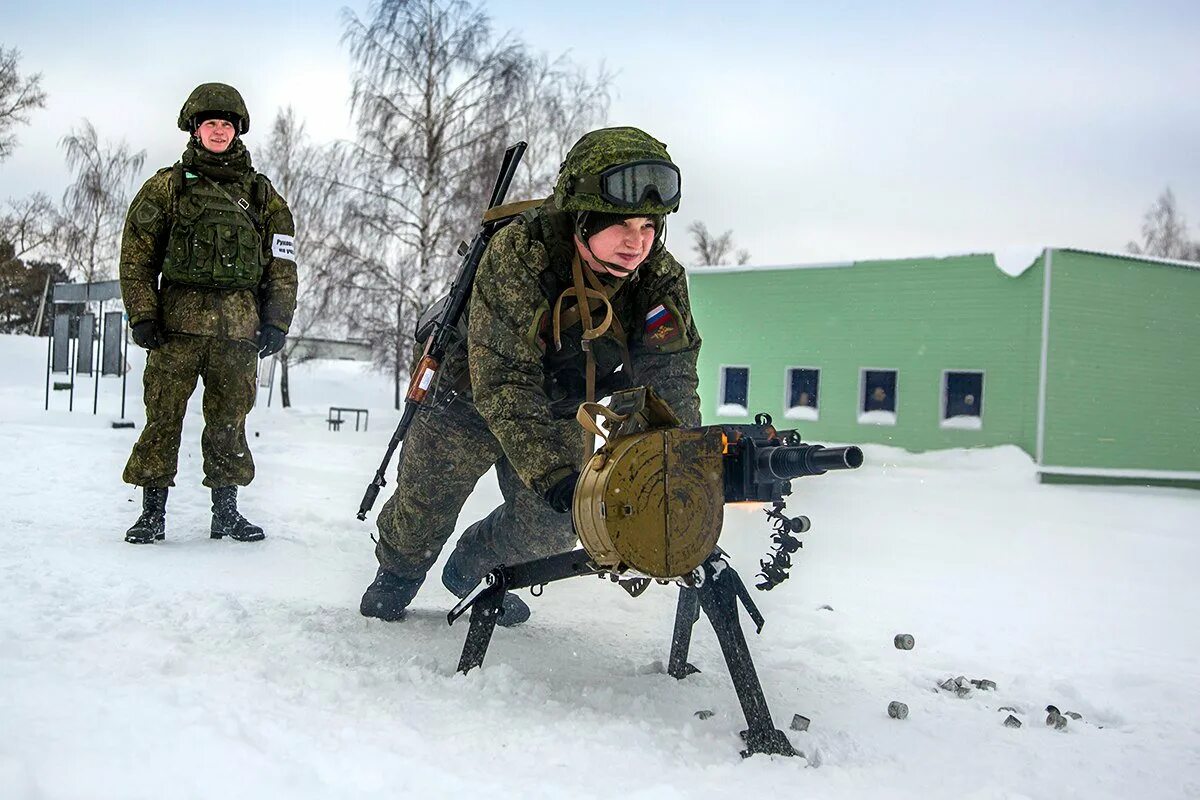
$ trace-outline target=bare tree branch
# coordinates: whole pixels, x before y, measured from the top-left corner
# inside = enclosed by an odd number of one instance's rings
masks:
[[[704,266],[710,266],[726,264],[733,253],[734,249],[732,238],[732,231],[726,231],[718,236],[711,233],[702,221],[695,221],[688,227],[688,231],[693,237],[693,249],[697,256],[697,265]],[[737,251],[736,258],[738,264],[747,264],[751,257],[748,250],[742,249]]]
[[[0,45],[0,162],[4,161],[14,150],[18,140],[12,129],[19,125],[27,124],[29,120],[29,111],[45,106],[46,94],[41,87],[41,73],[23,76],[19,72],[20,52],[14,48],[6,49]]]

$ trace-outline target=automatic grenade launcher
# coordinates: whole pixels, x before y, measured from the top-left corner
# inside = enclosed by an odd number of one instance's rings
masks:
[[[725,425],[682,428],[672,411],[651,390],[638,388],[615,394],[608,409],[594,404],[581,409],[578,420],[587,428],[593,412],[605,416],[612,436],[585,465],[573,499],[573,517],[581,542],[597,566],[619,574],[628,572],[658,579],[676,579],[688,577],[714,550],[722,528],[725,503],[756,502],[773,504],[767,515],[774,525],[773,552],[762,563],[760,589],[771,589],[786,579],[791,557],[802,545],[794,536],[810,529],[807,516],[788,517],[783,514],[792,479],[861,467],[864,455],[858,447],[830,447],[803,442],[796,430],[776,430],[769,415],[757,414],[754,425]],[[604,433],[592,424],[593,433]]]

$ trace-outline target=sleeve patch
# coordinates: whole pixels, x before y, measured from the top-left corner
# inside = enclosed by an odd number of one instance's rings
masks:
[[[277,233],[273,235],[271,245],[272,257],[295,261],[295,241],[293,236],[286,235]]]
[[[142,199],[133,210],[132,214],[133,222],[137,227],[145,229],[152,228],[159,218],[162,212],[154,203],[147,199]]]
[[[643,337],[644,341],[650,346],[660,348],[681,338],[683,334],[677,315],[672,309],[663,304],[657,304],[646,315]]]

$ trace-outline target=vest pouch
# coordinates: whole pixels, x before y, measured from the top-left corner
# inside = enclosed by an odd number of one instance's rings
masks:
[[[247,211],[237,205],[224,191],[203,180],[186,184],[178,205],[178,212],[172,228],[163,269],[164,278],[172,282],[217,289],[257,289],[265,264],[261,236],[247,216]]]
[[[218,260],[218,243],[216,239],[216,232],[212,226],[199,224],[192,227],[191,244],[191,258],[186,274],[186,282],[190,284],[207,286],[214,285],[213,271],[214,265]]]
[[[197,272],[195,268],[197,243],[195,239],[195,226],[203,210],[202,206],[192,202],[186,202],[191,198],[183,198],[175,210],[173,223],[170,230],[162,270],[163,277],[170,282],[192,284],[197,280]]]
[[[210,237],[205,235],[200,241],[208,240],[212,242],[210,254],[210,266],[204,267],[197,258],[197,264],[204,275],[211,276],[211,286],[220,289],[252,289],[263,274],[263,267],[258,262],[258,235],[253,230],[236,225],[218,224],[204,226],[211,231]],[[209,249],[207,244],[201,249]]]

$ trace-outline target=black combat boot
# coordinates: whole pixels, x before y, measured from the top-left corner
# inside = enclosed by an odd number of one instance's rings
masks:
[[[512,592],[506,592],[502,601],[501,615],[496,619],[496,624],[503,627],[512,627],[527,621],[530,616],[531,612],[527,604],[519,597]],[[442,575],[442,582],[445,588],[461,599],[465,597],[478,585],[478,581],[474,581],[463,576],[456,568],[453,555],[445,565]]]
[[[249,522],[237,511],[237,486],[228,486],[211,489],[212,503],[211,539],[220,539],[227,535],[238,542],[258,541],[266,538],[263,529]]]
[[[143,511],[135,523],[126,531],[125,542],[139,544],[147,544],[165,538],[165,508],[168,492],[168,488],[144,487],[143,492]]]
[[[405,610],[417,593],[424,579],[405,579],[380,567],[374,581],[366,589],[360,603],[360,612],[363,616],[377,618],[390,622],[402,620],[406,614]]]

